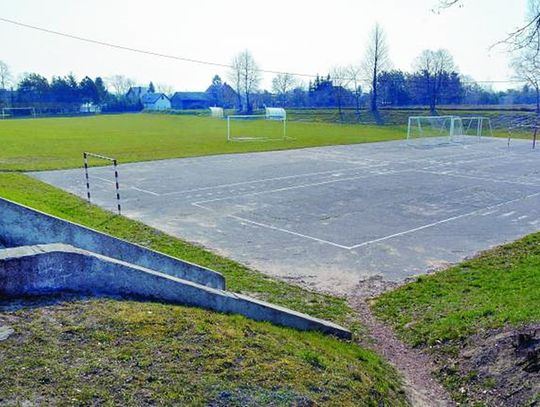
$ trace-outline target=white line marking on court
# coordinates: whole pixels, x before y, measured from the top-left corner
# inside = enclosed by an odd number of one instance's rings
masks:
[[[245,223],[285,233],[304,238],[322,243],[328,244],[339,248],[348,250],[349,247],[333,242],[326,240],[307,235],[281,228],[271,225],[265,224],[247,219],[234,215],[227,215],[225,216],[239,221]],[[202,209],[214,212],[218,212],[213,209],[200,204],[201,203],[192,203],[192,205]]]
[[[448,172],[449,171],[440,172],[421,169],[412,169],[410,170],[418,172],[431,174],[436,175],[442,175],[455,177],[471,179],[478,180],[493,182],[506,183],[517,185],[528,186],[540,187],[540,185],[531,183],[522,182],[506,180],[486,178],[484,177],[467,175]]]
[[[327,244],[346,250],[352,250],[395,238],[440,225],[464,218],[480,214],[484,211],[489,211],[516,202],[540,196],[540,192],[532,194],[506,201],[493,205],[466,213],[414,228],[357,244],[351,246],[347,246],[326,240],[303,234],[275,226],[253,221],[233,215],[226,215],[226,216],[246,223],[297,236]],[[216,212],[214,209],[201,205],[202,202],[194,202],[192,205],[209,211]],[[531,224],[535,224],[540,221],[531,222]]]
[[[515,211],[511,211],[500,215],[499,217],[507,217],[511,216],[516,213]]]
[[[318,172],[300,174],[280,177],[260,179],[258,180],[246,181],[234,183],[224,184],[187,190],[170,192],[162,194],[162,196],[166,196],[203,191],[207,190],[225,188],[229,187],[259,183],[270,181],[274,181],[288,179],[306,177],[317,175],[331,174],[342,172],[348,172],[357,170],[360,168],[349,168],[345,169],[340,169]]]
[[[153,195],[154,196],[161,196],[160,194],[150,191],[133,186],[129,186],[120,182],[120,186],[126,187],[130,189],[137,190],[137,191]],[[93,176],[93,178],[96,178],[103,181],[111,184],[115,184],[115,182],[98,176]]]
[[[475,215],[485,210],[488,210],[496,208],[512,203],[531,198],[538,196],[540,196],[540,192],[532,194],[497,204],[489,206],[485,208],[475,210],[470,212],[445,219],[405,231],[397,233],[384,237],[372,240],[355,245],[350,247],[349,249],[352,249],[361,247],[387,240],[422,230],[446,223],[463,218]]]
[[[150,194],[154,196],[160,196],[160,194],[147,190],[143,189],[133,186],[129,187],[134,190],[136,190],[145,193]]]
[[[343,249],[350,249],[349,247],[342,245],[326,240],[314,237],[296,232],[281,228],[275,226],[253,221],[234,215],[229,215],[229,217],[237,220],[257,226],[274,230],[289,234],[308,239],[331,245]]]
[[[196,204],[207,203],[231,199],[234,199],[248,196],[252,196],[270,193],[280,192],[303,188],[324,185],[334,183],[354,180],[368,178],[371,176],[384,175],[389,175],[401,173],[406,172],[410,172],[413,170],[405,170],[401,171],[390,171],[383,174],[368,174],[360,176],[345,178],[331,180],[308,184],[304,184],[287,187],[243,194],[240,194],[232,196],[217,198],[209,200],[197,201]]]
[[[481,216],[487,216],[498,212],[498,209],[494,210],[491,210],[481,214]]]
[[[111,184],[114,184],[114,182],[108,179],[107,179],[97,176],[93,175],[95,176],[90,176],[90,178],[95,178]]]

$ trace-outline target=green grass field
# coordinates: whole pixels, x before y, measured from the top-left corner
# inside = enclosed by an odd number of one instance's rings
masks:
[[[0,122],[0,142],[2,146],[0,154],[0,171],[25,171],[81,167],[83,150],[115,157],[122,163],[137,161],[230,153],[275,150],[341,144],[347,144],[380,141],[405,138],[405,129],[398,127],[386,127],[332,124],[328,123],[311,123],[289,122],[287,133],[293,139],[284,141],[226,142],[226,121],[207,117],[148,114],[127,114],[123,115],[98,116],[73,118],[47,118],[41,119],[7,120]],[[253,132],[257,132],[258,122],[252,122]],[[243,131],[249,130],[243,123]]]

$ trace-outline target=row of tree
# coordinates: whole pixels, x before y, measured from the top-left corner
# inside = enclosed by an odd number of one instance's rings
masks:
[[[463,77],[459,72],[450,53],[445,49],[423,51],[415,60],[413,72],[405,72],[391,68],[383,33],[380,27],[376,25],[371,38],[372,45],[368,49],[363,65],[342,67],[335,67],[327,76],[318,76],[306,85],[298,81],[294,75],[286,73],[278,73],[272,80],[273,99],[268,92],[259,90],[261,79],[260,70],[252,54],[246,50],[235,57],[228,77],[235,88],[237,109],[249,113],[262,102],[287,107],[336,107],[340,110],[344,107],[354,107],[358,110],[367,107],[376,112],[382,106],[399,106],[422,105],[427,106],[434,112],[439,104],[499,104],[505,93],[498,93],[479,85],[471,79]]]
[[[27,73],[22,75],[18,82],[14,83],[8,66],[0,60],[0,88],[4,92],[0,94],[0,106],[21,107],[32,106],[42,111],[61,112],[70,112],[79,111],[81,104],[92,104],[99,107],[105,111],[131,111],[143,109],[140,101],[127,99],[126,95],[129,89],[135,85],[134,81],[122,75],[117,75],[105,79],[98,77],[93,79],[87,76],[78,81],[72,73],[65,76],[54,76],[50,81],[42,75],[35,73]],[[148,87],[149,92],[164,91],[172,92],[171,88],[164,85],[155,86],[151,81]]]

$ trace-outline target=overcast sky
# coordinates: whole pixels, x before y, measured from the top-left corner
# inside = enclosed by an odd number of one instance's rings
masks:
[[[325,74],[334,66],[354,64],[361,62],[369,32],[377,21],[385,30],[394,68],[410,70],[416,56],[424,49],[447,48],[453,55],[461,73],[471,76],[477,80],[506,80],[512,77],[508,55],[500,48],[490,51],[489,47],[523,23],[527,0],[463,0],[463,7],[455,7],[438,14],[432,11],[438,0],[337,0],[327,1],[287,0],[260,1],[238,0],[204,0],[190,1],[168,0],[97,0],[89,1],[67,0],[1,0],[0,17],[93,39],[167,54],[228,64],[234,54],[244,49],[249,49],[262,69]],[[37,72],[48,77],[73,73],[79,79],[86,75],[104,77],[121,74],[131,77],[141,84],[150,82],[170,84],[175,90],[205,90],[214,74],[220,74],[226,81],[227,69],[204,66],[105,48],[27,29],[0,22],[0,59],[7,63],[15,74]],[[271,75],[265,75],[263,86],[270,87]],[[497,85],[496,88],[505,88],[511,85]]]

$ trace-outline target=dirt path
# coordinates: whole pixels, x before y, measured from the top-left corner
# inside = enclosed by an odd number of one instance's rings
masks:
[[[362,345],[371,349],[382,355],[400,372],[404,379],[404,389],[413,405],[420,407],[440,407],[456,405],[443,387],[432,376],[431,372],[435,370],[434,363],[428,355],[410,347],[397,338],[392,329],[377,320],[372,314],[368,304],[369,299],[393,287],[378,279],[371,279],[361,283],[349,299],[352,306],[358,313],[360,322],[366,327],[369,337],[362,341]]]

